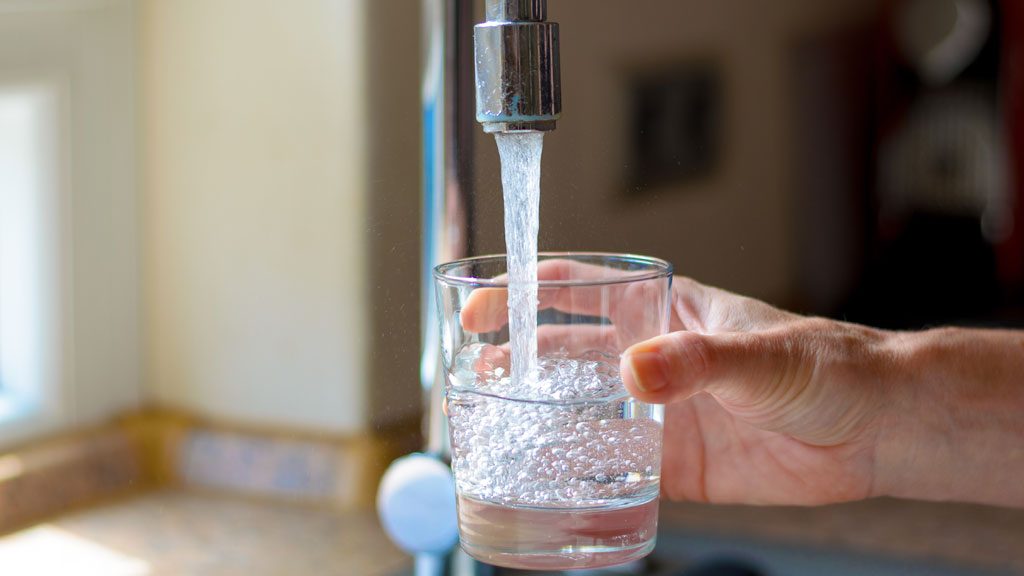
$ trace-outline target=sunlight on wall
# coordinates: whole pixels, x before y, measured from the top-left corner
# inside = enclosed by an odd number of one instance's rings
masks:
[[[144,576],[151,573],[150,565],[143,560],[123,554],[97,543],[49,525],[42,525],[0,539],[0,564],[4,574],[31,574],[37,576],[63,576],[71,574],[78,576]]]
[[[58,200],[60,166],[58,146],[59,95],[57,86],[42,82],[4,87],[0,84],[0,400],[0,421],[37,411],[48,392],[54,392],[59,371],[52,361],[56,356],[53,346],[60,341],[56,323],[59,292],[56,284]]]
[[[22,327],[33,326],[31,346],[44,362],[37,376],[7,374],[0,385],[10,390],[23,384],[40,392],[40,411],[16,421],[0,419],[0,449],[49,433],[95,424],[140,405],[140,301],[136,105],[136,0],[0,0],[0,107],[3,115],[0,142],[0,267],[25,267],[14,259],[32,259],[38,267],[30,280],[0,269],[0,284],[20,283],[19,304],[0,294],[0,323],[5,325],[0,346],[4,370],[28,370],[8,364],[15,353],[24,356],[30,343]],[[33,314],[35,319],[14,319],[15,314]],[[17,412],[20,405],[12,399],[7,404]],[[32,297],[36,311],[23,303]],[[28,210],[34,212],[30,218],[17,215]]]
[[[24,465],[20,457],[12,454],[0,457],[0,482],[20,477],[24,470]]]

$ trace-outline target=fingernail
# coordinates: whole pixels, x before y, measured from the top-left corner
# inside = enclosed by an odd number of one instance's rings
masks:
[[[628,362],[636,387],[644,392],[655,392],[667,386],[667,362],[662,354],[655,352],[637,352],[628,355]]]

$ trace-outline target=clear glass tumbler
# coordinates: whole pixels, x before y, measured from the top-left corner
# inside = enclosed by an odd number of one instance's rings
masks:
[[[536,352],[527,347],[537,362],[513,372],[507,303],[509,299],[505,256],[485,256],[443,264],[435,269],[443,363],[447,379],[445,409],[449,423],[462,547],[472,556],[487,563],[514,568],[554,570],[608,566],[641,558],[653,549],[656,534],[662,438],[663,407],[638,402],[626,393],[619,374],[620,354],[630,345],[667,332],[672,266],[665,261],[641,256],[587,253],[540,254],[536,285],[510,287],[512,292],[537,290]]]

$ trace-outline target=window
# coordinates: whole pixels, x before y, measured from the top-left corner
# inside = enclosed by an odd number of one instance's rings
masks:
[[[0,82],[0,443],[47,427],[56,414],[61,368],[60,244],[63,237],[60,221],[60,193],[66,172],[62,160],[62,91],[60,82],[41,81],[6,83]]]

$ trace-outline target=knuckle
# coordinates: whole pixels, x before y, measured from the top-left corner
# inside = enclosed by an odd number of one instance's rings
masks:
[[[715,351],[706,338],[693,332],[677,332],[674,341],[674,356],[684,364],[678,368],[683,372],[691,376],[703,376],[711,372],[715,363]]]

